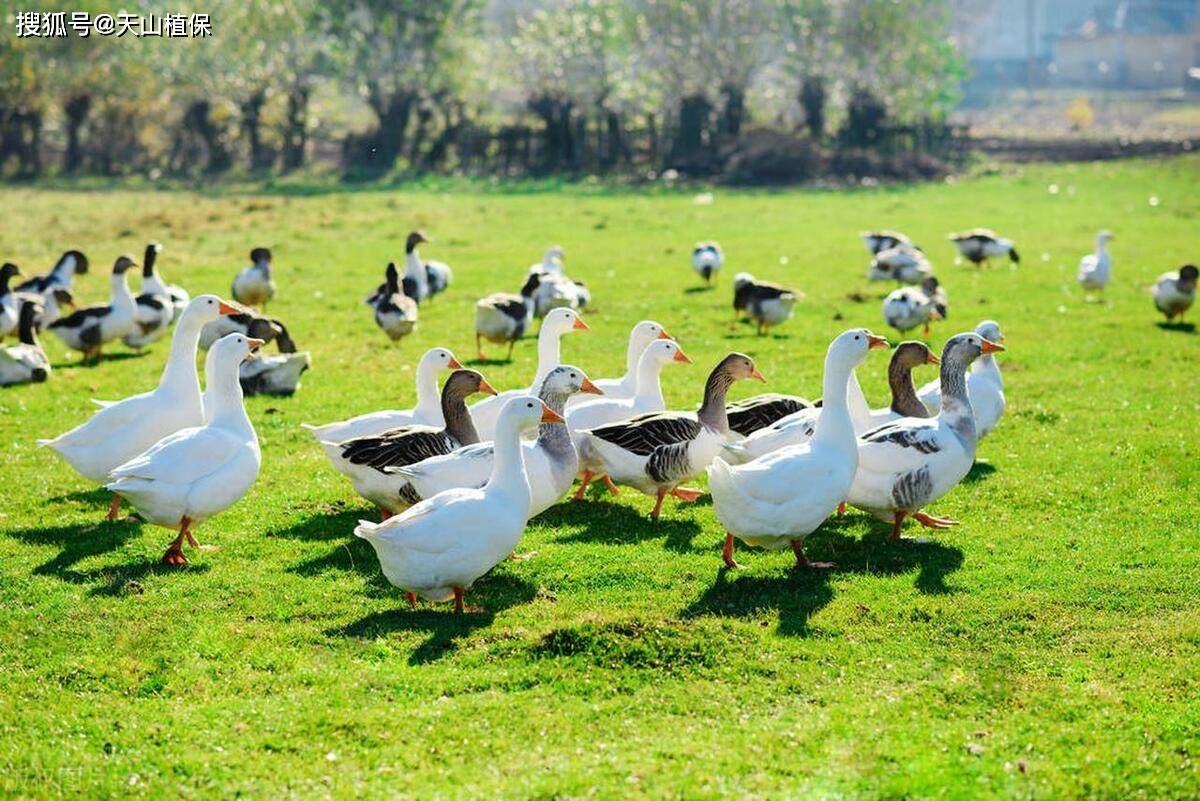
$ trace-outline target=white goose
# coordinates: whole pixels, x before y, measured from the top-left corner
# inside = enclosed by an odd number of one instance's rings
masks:
[[[36,320],[40,312],[40,306],[35,302],[26,302],[21,306],[18,324],[18,344],[0,346],[0,386],[5,386],[28,383],[38,383],[46,381],[52,370],[50,362],[37,339]]]
[[[859,439],[857,472],[846,500],[851,504],[893,524],[891,539],[898,539],[903,521],[909,515],[928,528],[943,528],[954,525],[955,521],[926,514],[921,509],[945,495],[965,477],[974,462],[977,442],[977,431],[965,379],[966,368],[981,355],[1001,351],[1004,347],[972,332],[955,335],[946,342],[941,359],[941,408],[936,418],[902,418],[867,432]]]
[[[735,537],[751,545],[778,551],[791,546],[799,566],[826,568],[832,564],[810,562],[803,552],[803,538],[817,529],[836,507],[844,500],[854,478],[857,461],[856,436],[848,405],[847,392],[854,368],[864,361],[870,349],[887,347],[887,340],[864,329],[854,329],[835,337],[826,354],[823,383],[823,405],[818,412],[811,441],[784,449],[734,468],[718,457],[707,469],[715,514],[727,531],[723,555],[726,566],[732,569],[739,567],[733,558]]]
[[[923,251],[909,243],[879,251],[873,259],[868,270],[868,279],[873,281],[892,280],[907,284],[916,284],[926,277],[932,275],[932,266]]]
[[[577,500],[582,499],[592,479],[603,470],[603,461],[592,447],[584,431],[649,413],[661,412],[666,408],[661,386],[661,370],[666,365],[675,362],[691,364],[691,360],[672,339],[655,340],[644,348],[639,359],[635,395],[625,398],[600,398],[569,408],[566,415],[567,426],[579,453],[581,484],[575,496]],[[615,494],[617,490],[605,474],[606,483]]]
[[[431,242],[421,231],[413,231],[407,237],[404,275],[401,284],[404,294],[419,304],[446,290],[452,278],[452,272],[449,266],[444,263],[435,261],[423,262],[416,249],[417,245]]]
[[[270,249],[263,247],[256,247],[250,253],[251,264],[239,272],[235,277],[231,290],[234,299],[244,305],[257,307],[264,311],[268,301],[275,297],[276,285],[272,276],[272,255]]]
[[[135,297],[134,328],[122,338],[125,344],[136,349],[140,349],[162,337],[176,317],[175,300],[155,270],[155,263],[162,247],[159,243],[152,243],[146,246],[142,268],[142,283],[140,293]]]
[[[111,299],[108,304],[90,306],[78,309],[68,316],[60,318],[47,327],[68,347],[81,352],[88,358],[99,358],[103,345],[122,337],[132,329],[134,324],[134,300],[127,283],[127,271],[137,264],[127,256],[121,256],[116,260],[110,280]]]
[[[944,319],[947,311],[947,298],[936,277],[928,275],[921,283],[919,287],[909,286],[898,288],[887,295],[882,303],[882,312],[885,322],[903,334],[923,324],[925,337],[930,335],[930,322]]]
[[[478,488],[485,484],[493,468],[496,445],[490,441],[460,448],[446,455],[434,457],[407,466],[389,469],[409,480],[405,493],[412,504],[455,487]],[[570,487],[578,471],[579,460],[567,428],[559,424],[542,424],[535,441],[523,443],[525,465],[531,481],[532,495],[530,517],[537,515],[555,503]],[[546,406],[561,417],[567,399],[578,393],[603,394],[578,367],[563,365],[552,370],[542,385],[539,397]]]
[[[202,326],[219,315],[232,313],[237,310],[212,295],[202,295],[190,301],[175,330],[168,359],[157,387],[151,391],[106,404],[85,423],[51,440],[39,440],[38,444],[50,447],[84,477],[96,483],[105,483],[112,469],[139,454],[167,435],[186,427],[200,425],[204,419],[199,379],[196,368],[197,345]],[[109,518],[115,518],[120,499],[115,497]]]
[[[683,500],[695,500],[701,493],[695,490],[681,490],[679,485],[705,470],[731,436],[725,406],[727,390],[738,379],[751,378],[766,382],[750,357],[739,353],[730,353],[711,372],[706,383],[703,403],[697,412],[668,412],[645,414],[627,420],[584,431],[583,435],[601,463],[603,472],[618,484],[626,484],[657,498],[651,518],[658,519],[664,497],[669,493]]]
[[[187,561],[181,549],[185,538],[193,547],[197,546],[192,528],[239,501],[256,481],[262,460],[258,438],[246,413],[237,376],[239,363],[250,357],[262,342],[239,334],[230,334],[212,347],[208,361],[206,402],[210,403],[204,423],[182,429],[162,438],[146,451],[113,469],[107,488],[120,497],[126,498],[149,523],[179,531],[162,558],[165,564],[180,565]]]
[[[719,244],[714,241],[696,242],[692,252],[691,261],[693,270],[702,277],[706,285],[711,285],[712,279],[724,264],[724,254]]]
[[[438,387],[438,374],[444,370],[457,370],[463,368],[451,351],[445,348],[433,348],[425,352],[418,364],[416,372],[416,391],[417,401],[414,408],[402,410],[387,410],[368,413],[340,421],[318,426],[302,423],[301,427],[310,432],[315,439],[336,442],[362,437],[377,435],[391,429],[410,424],[440,426],[444,424]]]
[[[524,464],[521,432],[539,423],[562,423],[562,419],[532,395],[511,397],[497,419],[494,464],[490,478],[482,489],[450,488],[380,524],[361,521],[354,532],[374,547],[385,576],[392,584],[404,590],[410,604],[415,606],[417,594],[434,602],[454,599],[457,612],[464,612],[463,596],[475,581],[514,551],[531,514],[531,483]]]
[[[1182,322],[1183,314],[1194,304],[1200,271],[1194,264],[1186,264],[1177,271],[1161,274],[1151,289],[1155,307],[1166,316],[1169,325],[1177,315]]]
[[[672,338],[659,323],[649,320],[642,320],[631,329],[627,345],[625,373],[619,378],[599,379],[592,383],[603,392],[607,399],[628,399],[635,395],[637,388],[638,367],[640,358],[646,347],[656,340]],[[577,395],[569,399],[567,405],[568,410],[588,400]]]
[[[1080,259],[1077,277],[1078,283],[1087,291],[1099,291],[1104,289],[1108,284],[1111,278],[1112,258],[1107,249],[1107,243],[1115,238],[1108,230],[1101,230],[1097,235],[1094,253],[1085,255]]]
[[[1005,409],[1006,404],[1002,374],[993,353],[988,352],[974,361],[966,377],[966,385],[976,423],[977,437],[980,441],[994,430]],[[941,404],[941,380],[934,380],[918,390],[918,396],[930,414],[937,414]],[[1006,341],[998,323],[992,320],[983,320],[973,330],[983,339],[1002,344]]]
[[[476,301],[474,321],[478,359],[483,360],[488,359],[482,347],[483,338],[494,343],[508,343],[507,359],[511,361],[515,342],[525,335],[533,321],[535,306],[534,294],[540,285],[541,277],[537,274],[529,274],[519,293],[494,293]]]
[[[472,418],[482,440],[492,439],[499,411],[507,400],[518,395],[535,394],[550,371],[561,364],[560,339],[564,334],[574,331],[589,331],[588,327],[575,311],[565,308],[559,308],[551,311],[542,322],[538,336],[537,347],[538,355],[536,372],[530,385],[525,388],[503,392],[473,404],[470,408]]]

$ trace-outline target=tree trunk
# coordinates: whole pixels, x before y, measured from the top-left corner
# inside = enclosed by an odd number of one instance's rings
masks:
[[[810,137],[815,141],[820,141],[824,135],[825,123],[825,111],[827,99],[825,80],[819,76],[809,76],[804,79],[801,89],[800,102],[805,114],[805,125],[809,132]]]
[[[705,152],[709,121],[711,114],[711,106],[706,98],[700,95],[692,95],[683,99],[680,106],[678,127],[673,145],[672,160],[677,164],[684,167],[705,167],[709,160]]]
[[[302,167],[304,162],[307,138],[307,115],[310,92],[310,88],[306,86],[295,86],[288,92],[285,128],[283,136],[283,170],[290,171]]]
[[[63,159],[62,168],[65,174],[74,174],[82,164],[83,157],[80,133],[91,109],[92,100],[89,94],[79,94],[71,97],[64,103],[63,109],[66,121],[67,144]]]
[[[409,144],[408,161],[414,167],[421,163],[421,152],[429,133],[434,114],[433,110],[428,102],[421,102],[416,108],[417,123]]]
[[[745,96],[743,88],[732,85],[727,85],[723,88],[724,106],[719,125],[719,133],[726,136],[735,137],[739,134],[745,120]]]
[[[261,134],[262,128],[261,114],[266,101],[266,91],[261,89],[254,92],[241,103],[240,107],[242,118],[241,122],[243,133],[247,140],[249,151],[249,165],[254,171],[269,169],[274,161],[274,155],[264,145]]]
[[[390,97],[384,97],[377,94],[371,105],[376,115],[379,127],[376,138],[376,152],[373,159],[381,170],[387,171],[392,168],[397,158],[403,153],[407,139],[407,131],[412,113],[418,98],[416,91],[403,90]]]
[[[232,164],[232,159],[226,146],[224,132],[211,119],[211,104],[206,100],[196,100],[189,106],[184,118],[184,124],[198,135],[204,143],[207,153],[206,172],[217,173],[227,171]]]

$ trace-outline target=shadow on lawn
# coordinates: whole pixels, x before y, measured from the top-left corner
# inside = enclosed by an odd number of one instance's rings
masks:
[[[458,615],[450,604],[439,604],[432,609],[427,602],[422,602],[415,611],[406,605],[389,611],[373,613],[344,627],[326,631],[326,635],[366,639],[374,639],[396,632],[426,632],[430,636],[409,656],[409,664],[416,665],[433,662],[452,652],[459,642],[475,631],[490,626],[494,621],[497,613],[513,606],[531,602],[536,594],[536,588],[530,583],[511,575],[502,573],[485,576],[477,582],[467,596],[467,603],[481,605],[485,611]]]
[[[959,548],[932,541],[888,543],[889,525],[877,520],[867,535],[861,538],[843,535],[840,530],[860,522],[852,515],[828,520],[819,534],[806,543],[806,552],[811,559],[835,561],[834,570],[789,569],[786,574],[768,576],[739,574],[722,566],[713,584],[698,598],[681,611],[681,617],[712,616],[748,616],[770,608],[779,609],[779,633],[792,636],[808,636],[808,620],[833,599],[831,580],[844,574],[896,575],[918,570],[914,585],[921,594],[942,594],[955,591],[945,583],[946,576],[961,567],[963,555]],[[748,566],[764,552],[739,543],[739,561]]]
[[[1196,333],[1196,326],[1194,323],[1178,322],[1170,323],[1161,321],[1155,324],[1162,330],[1191,334]]]
[[[962,481],[968,484],[973,484],[985,480],[990,477],[993,473],[997,472],[997,468],[989,462],[979,461],[975,461],[967,474]]]
[[[109,362],[117,362],[126,360],[143,358],[151,352],[144,350],[142,351],[127,351],[103,354],[98,359],[81,359],[52,363],[52,369],[67,369],[79,367],[86,368],[93,368]]]
[[[568,501],[555,505],[534,519],[552,529],[568,527],[575,530],[556,537],[559,542],[587,542],[614,545],[634,545],[651,540],[663,539],[665,548],[681,553],[698,552],[692,541],[701,531],[700,525],[692,519],[677,516],[691,504],[670,499],[665,502],[662,515],[658,521],[651,520],[646,512],[626,504],[605,500],[610,497],[601,485],[604,499],[591,499],[579,502]],[[677,504],[681,509],[677,511],[672,504]]]
[[[305,560],[289,568],[290,572],[303,576],[316,576],[331,570],[352,571],[357,572],[368,578],[377,589],[386,590],[389,586],[382,576],[377,558],[370,544],[352,534],[359,520],[377,518],[377,514],[367,508],[353,508],[329,514],[316,514],[292,526],[272,532],[270,536],[275,537],[331,543],[332,548],[322,555]]]

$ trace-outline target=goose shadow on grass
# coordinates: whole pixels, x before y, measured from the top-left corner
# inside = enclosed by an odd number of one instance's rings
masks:
[[[614,545],[636,545],[645,541],[662,539],[666,548],[681,553],[698,552],[692,542],[702,529],[693,519],[680,517],[670,498],[665,503],[659,521],[652,520],[647,513],[629,505],[598,498],[583,501],[564,501],[543,512],[533,520],[552,529],[569,528],[573,530],[555,537],[559,543],[584,542]],[[695,504],[675,501],[681,507]]]
[[[689,295],[716,291],[716,285],[706,285],[704,286],[691,286],[684,289],[683,292]]]
[[[967,474],[962,481],[968,484],[973,484],[988,479],[993,473],[997,472],[997,468],[989,462],[979,461],[975,461]]]
[[[484,611],[460,615],[453,612],[451,604],[438,604],[435,608],[423,600],[415,611],[406,605],[384,612],[372,613],[346,626],[325,631],[327,635],[371,640],[396,632],[426,632],[429,636],[409,657],[409,664],[418,665],[433,662],[454,651],[459,643],[475,631],[491,626],[497,613],[514,606],[531,602],[536,597],[536,588],[528,582],[515,576],[503,572],[488,575],[477,581],[467,596],[467,603],[480,605]]]
[[[369,543],[354,535],[354,530],[359,520],[373,518],[371,510],[364,508],[353,508],[326,514],[313,515],[291,526],[271,532],[269,536],[273,537],[329,543],[332,547],[322,555],[310,558],[288,568],[290,572],[303,576],[315,576],[334,570],[359,573],[370,579],[376,589],[383,590],[388,586],[380,571],[377,557]]]
[[[834,598],[830,580],[845,574],[898,575],[917,569],[914,585],[919,593],[935,595],[955,592],[946,583],[946,577],[961,566],[964,557],[961,549],[934,541],[904,541],[893,543],[886,540],[892,526],[875,520],[868,534],[862,537],[848,536],[841,531],[861,521],[856,515],[846,515],[829,519],[818,533],[806,542],[806,552],[811,559],[835,561],[836,566],[833,570],[789,569],[785,573],[772,575],[750,575],[720,567],[716,579],[704,593],[680,612],[682,618],[703,616],[746,617],[774,607],[779,613],[778,633],[790,636],[810,635],[808,620]],[[739,542],[740,561],[748,567],[765,552],[752,549]],[[720,554],[714,551],[714,558],[719,565]]]
[[[94,368],[106,363],[142,358],[150,354],[149,350],[141,351],[128,351],[102,354],[98,359],[84,359],[68,360],[52,363],[52,368],[61,370],[75,368]]]
[[[112,493],[105,489],[97,487],[89,490],[79,490],[48,498],[47,503],[54,504],[66,502],[72,502],[107,509],[112,499]]]
[[[115,595],[121,593],[128,584],[151,574],[173,574],[185,571],[198,572],[208,571],[208,566],[190,563],[182,568],[163,565],[158,561],[141,559],[125,563],[84,570],[76,568],[77,563],[89,558],[101,556],[123,548],[129,540],[142,535],[143,527],[139,522],[128,520],[62,526],[34,527],[9,531],[6,535],[33,545],[53,546],[61,548],[56,556],[31,570],[33,575],[55,577],[65,582],[75,584],[96,585],[90,591],[90,595]],[[164,549],[168,540],[163,538]],[[162,533],[166,529],[154,529]]]
[[[1196,333],[1196,324],[1188,322],[1176,322],[1170,323],[1163,321],[1159,321],[1155,325],[1162,330],[1190,334]]]

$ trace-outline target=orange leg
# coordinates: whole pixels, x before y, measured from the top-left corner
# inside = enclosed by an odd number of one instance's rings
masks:
[[[722,554],[725,566],[729,569],[739,569],[741,566],[734,560],[735,539],[733,534],[727,532]]]
[[[945,529],[959,524],[959,522],[950,518],[935,517],[922,512],[913,512],[912,517],[925,527],[933,529]]]
[[[908,513],[904,510],[899,510],[894,514],[893,528],[889,538],[890,541],[896,541],[900,539],[900,534],[903,522]]]
[[[381,508],[379,509],[380,517],[380,522],[386,521],[392,517],[393,513],[385,509]]]
[[[457,587],[453,589],[454,594],[455,612],[459,614],[463,614],[465,610],[464,601],[464,590]]]
[[[693,489],[676,488],[671,491],[672,495],[678,499],[689,502],[694,502],[704,494],[702,491]]]
[[[839,516],[845,514],[847,506],[847,503],[844,501],[838,505],[837,509],[837,513]]]
[[[667,491],[663,488],[659,488],[656,494],[656,502],[654,508],[651,513],[651,519],[658,520],[660,515],[663,501]]]
[[[578,501],[584,499],[587,488],[591,482],[594,474],[590,471],[584,469],[581,479],[581,483],[579,488],[574,495],[573,499]]]
[[[612,480],[608,474],[604,474],[603,480],[608,490],[613,496],[619,495],[620,491],[616,484]]]
[[[477,333],[476,335],[477,353],[477,357],[481,360],[486,360],[486,355],[482,348],[481,339],[481,335]]]
[[[830,569],[834,567],[834,563],[830,562],[818,562],[810,561],[803,552],[802,540],[792,540],[791,546],[796,558],[797,567],[816,569]]]
[[[413,592],[409,591],[404,594],[408,602],[411,609],[416,609],[417,605],[417,595]]]
[[[180,531],[178,535],[170,544],[162,558],[161,563],[180,567],[188,562],[183,552],[182,547],[185,538],[195,545],[195,541],[190,532],[191,520],[185,516],[180,520]]]
[[[122,497],[114,492],[106,518],[109,521],[113,521],[117,519],[122,502]]]

